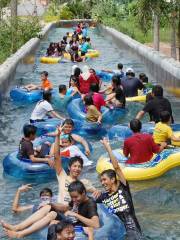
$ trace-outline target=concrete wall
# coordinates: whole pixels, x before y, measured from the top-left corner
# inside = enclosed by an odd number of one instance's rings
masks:
[[[19,64],[24,65],[26,65],[33,64],[34,54],[40,42],[40,38],[36,37],[38,38],[33,38],[31,39],[19,49],[16,53],[12,55],[8,58],[6,60],[3,64],[0,65],[0,99],[4,95],[9,86],[10,82],[14,80],[14,75],[15,77],[16,70]],[[55,25],[56,24],[53,23],[46,25],[39,34],[39,37],[45,37],[48,33]]]
[[[147,67],[150,73],[158,83],[162,84],[167,90],[171,92],[180,97],[180,63],[169,57],[153,49],[142,44],[122,33],[112,28],[100,25],[98,25],[99,30],[103,33],[108,36],[111,36],[113,41],[115,41],[118,46],[122,48],[122,47],[126,49],[134,54],[136,54]]]
[[[22,66],[21,67],[25,72],[28,65],[33,65],[35,58],[35,52],[39,45],[41,40],[39,39],[42,39],[46,37],[50,30],[56,27],[71,27],[78,23],[78,22],[83,21],[87,22],[90,25],[94,25],[95,23],[94,21],[90,20],[76,19],[78,20],[65,20],[48,24],[44,27],[40,33],[39,33],[37,38],[33,38],[31,39],[25,44],[14,54],[8,58],[6,60],[3,64],[0,65],[0,102],[1,104],[1,99],[4,95],[10,84],[14,79],[16,71],[18,68],[18,66]]]

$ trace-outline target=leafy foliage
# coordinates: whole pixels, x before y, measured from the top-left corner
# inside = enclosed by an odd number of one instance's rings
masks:
[[[2,62],[10,55],[15,52],[24,44],[31,38],[36,37],[38,32],[42,29],[41,28],[38,20],[37,17],[30,17],[27,19],[22,19],[18,18],[14,19],[9,19],[9,21],[5,21],[5,20],[0,21],[0,33],[1,31],[0,38],[0,46],[1,50],[0,55],[0,62]]]

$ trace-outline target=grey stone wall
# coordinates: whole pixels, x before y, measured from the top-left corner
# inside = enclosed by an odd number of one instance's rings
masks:
[[[31,39],[25,44],[14,54],[8,58],[6,60],[3,64],[0,65],[0,101],[1,103],[1,99],[4,95],[10,84],[14,79],[15,74],[17,69],[21,64],[21,70],[23,67],[24,71],[28,65],[32,65],[34,61],[34,58],[35,52],[39,45],[41,40],[42,39],[46,37],[50,30],[56,27],[71,27],[75,25],[79,22],[86,22],[90,24],[88,25],[93,25],[96,23],[92,20],[80,19],[77,19],[73,20],[62,20],[58,22],[51,23],[46,25],[38,35],[38,37],[36,38]]]
[[[180,63],[169,57],[155,50],[140,43],[126,35],[112,28],[101,25],[98,25],[99,30],[104,34],[111,36],[113,41],[115,41],[118,46],[122,48],[122,47],[126,49],[134,54],[136,54],[140,59],[147,67],[150,73],[158,83],[162,84],[166,89],[167,90],[177,95],[178,96],[180,96]]]

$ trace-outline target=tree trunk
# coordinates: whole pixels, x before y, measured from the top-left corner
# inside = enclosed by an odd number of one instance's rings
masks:
[[[11,17],[17,17],[17,0],[11,0]]]
[[[17,26],[17,0],[11,0],[11,4],[10,2],[11,8],[11,52],[13,53],[17,50],[16,47],[17,43],[16,45],[16,40],[17,36],[16,38]]]
[[[154,30],[154,35],[153,40],[154,38],[154,43],[153,46],[154,44],[154,49],[158,51],[159,51],[159,48],[160,36],[159,21],[159,16],[155,14],[154,15],[154,27],[153,32]]]
[[[177,59],[176,48],[176,18],[175,20],[176,16],[176,13],[172,13],[171,18],[171,58],[172,56],[175,60]]]
[[[177,34],[178,42],[178,55],[179,57],[178,58],[180,62],[180,11],[179,9],[179,13],[178,16],[179,14],[178,19],[178,30]]]

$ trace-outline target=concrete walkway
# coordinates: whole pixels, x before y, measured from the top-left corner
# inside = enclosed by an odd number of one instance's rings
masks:
[[[44,11],[45,13],[46,7],[47,6],[43,6],[40,2],[41,1],[35,0],[23,0],[18,6],[18,16],[22,16],[35,15],[39,16],[43,15]]]

